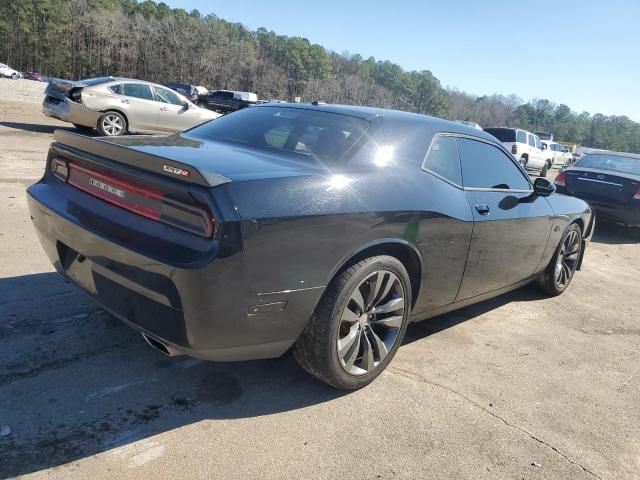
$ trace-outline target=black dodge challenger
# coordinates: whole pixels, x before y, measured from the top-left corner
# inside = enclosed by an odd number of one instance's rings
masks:
[[[583,200],[554,193],[553,185],[542,177],[533,182],[495,137],[463,125],[411,113],[345,106],[277,104],[249,108],[169,137],[128,137],[96,139],[58,130],[50,150],[44,177],[28,189],[30,214],[42,244],[58,273],[87,292],[108,311],[141,332],[149,344],[169,355],[184,354],[206,359],[226,361],[276,357],[291,349],[305,370],[337,388],[354,389],[368,384],[388,365],[401,343],[408,324],[493,297],[534,281],[551,296],[564,292],[580,264],[594,225],[593,213]]]

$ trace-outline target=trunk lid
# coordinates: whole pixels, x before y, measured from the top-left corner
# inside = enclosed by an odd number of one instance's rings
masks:
[[[48,84],[45,90],[45,95],[51,97],[55,98],[59,100],[63,100],[68,97],[70,92],[74,89],[86,87],[87,85],[81,82],[77,81],[73,81],[61,79],[51,79]]]
[[[220,185],[229,182],[229,179],[209,169],[202,170],[195,165],[188,164],[180,160],[184,157],[179,153],[183,150],[189,150],[196,147],[184,141],[181,147],[179,142],[173,142],[164,136],[147,136],[104,138],[93,138],[71,132],[56,130],[54,136],[54,149],[66,157],[93,157],[126,165],[130,167],[166,177],[183,182],[209,187]],[[167,141],[172,145],[173,149],[166,149]]]
[[[640,176],[603,170],[586,168],[577,168],[573,167],[565,171],[566,173],[566,189],[569,194],[581,197],[581,198],[605,201],[623,204],[629,203],[640,186]]]
[[[146,155],[174,162],[199,173],[205,178],[215,179],[222,177],[228,181],[248,180],[297,176],[317,173],[320,169],[319,163],[311,157],[304,157],[294,154],[269,150],[231,142],[200,139],[183,133],[166,136],[144,137],[137,136],[121,137],[105,140],[110,143],[126,149],[137,155]]]

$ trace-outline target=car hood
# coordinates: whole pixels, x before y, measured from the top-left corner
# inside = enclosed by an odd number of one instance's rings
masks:
[[[198,139],[183,133],[166,136],[132,136],[105,138],[101,140],[127,147],[133,150],[178,162],[185,165],[192,166],[205,175],[209,173],[223,176],[231,180],[249,180],[318,174],[324,171],[321,166],[314,158],[283,152],[274,152],[267,150],[230,142]]]

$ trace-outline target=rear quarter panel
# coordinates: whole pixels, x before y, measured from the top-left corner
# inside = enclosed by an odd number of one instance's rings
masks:
[[[324,287],[343,264],[364,247],[381,242],[401,242],[414,250],[424,266],[420,291],[414,311],[418,312],[454,301],[464,269],[473,225],[470,207],[464,193],[422,170],[416,164],[412,169],[391,168],[384,172],[360,172],[267,179],[229,183],[227,187],[242,219],[247,281],[250,290],[257,293]]]
[[[553,256],[566,229],[569,225],[576,222],[581,226],[583,237],[589,238],[593,232],[594,220],[592,210],[587,203],[580,199],[562,194],[555,193],[546,198],[554,211],[554,220],[549,240],[546,249],[536,270],[538,272],[544,270]]]

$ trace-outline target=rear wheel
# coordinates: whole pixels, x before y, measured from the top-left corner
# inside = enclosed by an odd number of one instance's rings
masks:
[[[582,232],[579,226],[574,223],[567,228],[555,253],[549,264],[543,273],[537,278],[537,285],[546,293],[552,296],[557,296],[567,289],[577,269],[583,247],[582,240]]]
[[[15,73],[14,72],[11,76],[11,79],[16,80],[18,79],[18,75]]]
[[[106,136],[119,136],[126,133],[127,127],[126,120],[123,115],[118,112],[110,111],[103,114],[98,121],[97,128],[101,135]]]
[[[548,163],[545,163],[545,164],[541,170],[540,173],[540,177],[546,177],[548,170]]]
[[[526,157],[522,156],[521,158],[520,156],[519,162],[523,168],[526,168],[528,161],[528,159]]]
[[[321,380],[337,388],[351,390],[363,387],[370,383],[384,370],[395,354],[403,339],[406,329],[411,299],[411,287],[408,275],[402,263],[392,256],[374,256],[355,264],[336,277],[329,285],[303,333],[294,345],[293,352],[296,359],[303,368]]]

